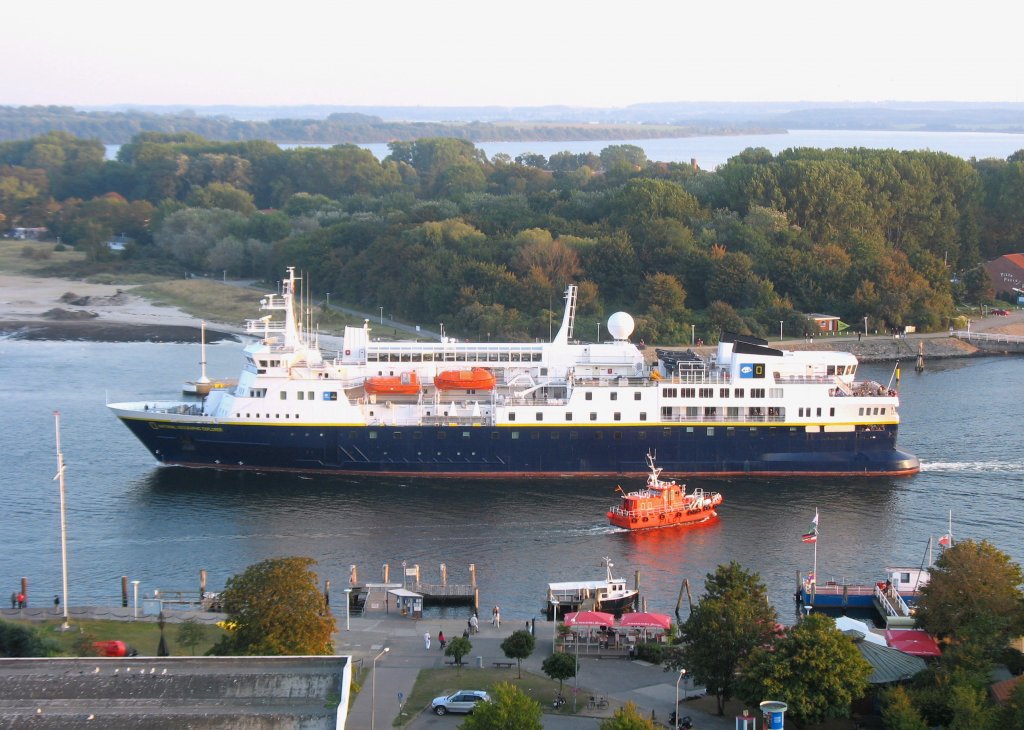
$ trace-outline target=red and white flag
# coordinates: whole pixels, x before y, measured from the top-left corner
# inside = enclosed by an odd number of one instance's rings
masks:
[[[945,547],[952,545],[952,539],[951,535],[947,533],[940,537],[938,541],[938,545]]]
[[[818,510],[816,509],[814,518],[813,519],[809,531],[803,534],[801,539],[805,543],[816,543],[818,535]]]

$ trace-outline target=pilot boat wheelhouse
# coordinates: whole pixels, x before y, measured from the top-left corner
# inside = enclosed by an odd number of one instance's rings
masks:
[[[826,351],[796,352],[776,349],[755,338],[725,335],[711,358],[649,364],[630,340],[634,320],[622,311],[608,319],[609,342],[582,342],[574,338],[576,287],[568,287],[560,329],[551,342],[505,343],[374,341],[369,327],[346,327],[342,347],[335,353],[324,353],[317,336],[302,327],[307,318],[297,305],[299,278],[290,270],[279,294],[266,295],[260,303],[267,316],[246,323],[253,341],[245,347],[243,368],[236,385],[196,400],[119,402],[108,406],[162,464],[248,469],[464,477],[644,475],[643,453],[656,450],[660,466],[680,475],[897,475],[918,472],[918,459],[897,449],[899,394],[875,382],[856,380],[857,360],[851,353]],[[382,389],[380,383],[413,383],[418,387]]]

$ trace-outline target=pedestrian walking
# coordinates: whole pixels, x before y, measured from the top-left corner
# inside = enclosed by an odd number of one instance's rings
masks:
[[[474,613],[470,620],[471,633],[475,634],[479,632],[479,622],[476,613]]]
[[[431,638],[429,632],[425,632],[423,636],[426,650],[429,650],[431,645]]]
[[[60,599],[58,595],[55,595],[54,598],[53,603],[55,611],[55,613],[59,613],[60,603]]]
[[[18,608],[21,609],[25,608],[26,600],[24,593],[17,593],[17,600]]]
[[[496,628],[500,628],[501,624],[501,618],[500,607],[495,606],[495,614],[494,616]]]
[[[499,609],[497,605],[495,605],[492,609],[492,620],[491,622],[492,626],[495,626]]]
[[[438,640],[440,647],[441,651],[444,651],[446,644],[446,639],[443,633],[443,630],[440,630],[438,634]]]

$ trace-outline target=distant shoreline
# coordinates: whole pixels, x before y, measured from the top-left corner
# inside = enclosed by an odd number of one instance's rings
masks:
[[[199,343],[202,339],[201,330],[196,326],[146,323],[135,323],[98,319],[81,321],[56,321],[40,320],[0,321],[0,339],[35,341],[71,341],[110,342]],[[240,340],[236,334],[208,328],[204,331],[206,343]]]

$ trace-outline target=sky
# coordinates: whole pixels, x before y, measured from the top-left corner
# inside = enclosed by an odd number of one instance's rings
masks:
[[[92,0],[7,0],[0,46],[0,105],[184,104],[189,105],[529,106],[620,107],[643,102],[692,101],[961,101],[1024,102],[1024,44],[1019,40],[1024,4],[1018,2],[923,0],[617,0],[433,0],[300,0],[270,3],[263,0]]]

